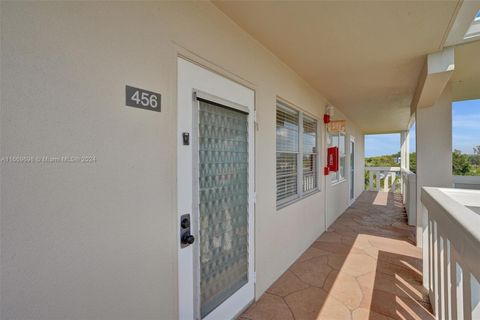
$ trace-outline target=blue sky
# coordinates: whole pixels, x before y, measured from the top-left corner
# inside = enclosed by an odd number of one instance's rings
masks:
[[[452,115],[453,149],[461,150],[464,153],[473,153],[473,147],[480,144],[480,100],[471,100],[467,101],[454,102],[452,106]],[[393,154],[400,151],[400,134],[380,134],[378,135],[369,135],[365,136],[365,157]],[[415,140],[415,126],[413,126],[410,132],[410,152],[416,151]]]
[[[375,135],[365,135],[365,156],[369,157],[381,155],[387,155],[396,153],[400,151],[400,134],[379,134]]]
[[[469,101],[453,102],[452,113],[453,149],[457,149],[465,153],[473,154],[473,146],[480,145],[480,100],[471,100]]]

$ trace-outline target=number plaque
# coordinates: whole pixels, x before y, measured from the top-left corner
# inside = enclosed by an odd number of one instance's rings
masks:
[[[160,112],[161,110],[161,94],[146,90],[129,86],[127,84],[126,89],[126,105],[132,107],[155,111]]]

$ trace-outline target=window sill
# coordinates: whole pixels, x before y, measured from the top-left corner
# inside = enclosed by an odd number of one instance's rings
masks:
[[[345,179],[347,178],[343,178],[339,180],[332,181],[331,186],[335,186],[340,184],[348,180]]]
[[[278,211],[290,205],[305,199],[312,195],[313,195],[321,191],[320,188],[317,187],[317,188],[305,193],[300,197],[298,197],[296,198],[280,204],[277,204],[276,208],[277,210]]]

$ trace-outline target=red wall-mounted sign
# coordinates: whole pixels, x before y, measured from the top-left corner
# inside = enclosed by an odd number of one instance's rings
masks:
[[[329,147],[327,150],[327,166],[329,171],[337,172],[338,170],[338,158],[339,152],[338,147],[334,146],[335,147]]]

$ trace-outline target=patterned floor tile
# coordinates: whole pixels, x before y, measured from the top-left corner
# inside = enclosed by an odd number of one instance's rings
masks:
[[[427,293],[422,285],[422,269],[421,252],[413,243],[415,228],[406,224],[407,220],[400,196],[383,192],[364,192],[351,207],[330,226],[300,257],[267,291],[267,292],[238,319],[253,320],[274,319],[321,320],[352,319],[356,320],[433,319]]]

